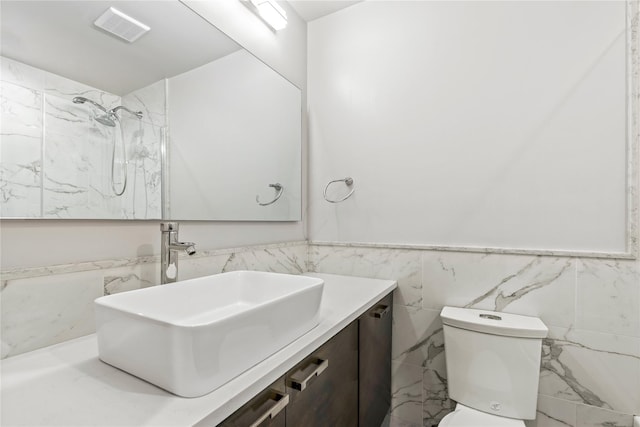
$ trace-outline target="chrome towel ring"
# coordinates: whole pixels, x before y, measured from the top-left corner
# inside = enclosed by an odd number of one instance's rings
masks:
[[[355,191],[355,187],[351,189],[351,191],[345,196],[337,200],[332,200],[327,197],[327,191],[330,185],[337,182],[344,182],[349,188],[354,184],[354,180],[350,177],[347,177],[343,179],[332,180],[325,186],[323,194],[325,200],[330,203],[339,203],[349,198]]]
[[[275,189],[276,193],[275,198],[272,200],[268,202],[264,203],[260,202],[259,197],[259,195],[256,195],[256,202],[261,206],[267,206],[272,204],[276,202],[281,196],[283,192],[284,188],[280,183],[276,183],[274,184],[269,184],[269,187],[271,187]]]

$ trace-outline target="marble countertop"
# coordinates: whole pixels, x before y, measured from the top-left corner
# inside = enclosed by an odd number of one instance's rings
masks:
[[[292,343],[218,389],[204,396],[196,398],[179,397],[104,363],[98,359],[96,335],[91,335],[3,360],[0,372],[2,379],[0,396],[1,408],[0,425],[7,426],[185,426],[194,424],[210,414],[214,414],[210,420],[216,423],[221,422],[257,393],[268,386],[305,357],[370,308],[380,299],[397,287],[395,281],[310,273],[306,275],[325,279],[325,285],[318,326]]]

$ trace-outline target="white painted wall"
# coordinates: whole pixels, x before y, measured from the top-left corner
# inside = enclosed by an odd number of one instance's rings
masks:
[[[215,61],[169,79],[168,102],[170,120],[168,152],[169,156],[170,218],[175,219],[300,220],[301,214],[301,91],[245,50],[240,50]],[[282,194],[275,203],[261,207],[256,201],[257,194],[263,204],[275,199],[276,192],[269,184],[282,184]]]
[[[159,222],[51,220],[3,220],[0,226],[0,263],[2,269],[70,263],[103,259],[142,256],[160,253],[160,244]],[[276,34],[272,32],[239,1],[187,1],[204,17],[276,70],[304,90],[306,86],[306,24],[285,4],[289,17],[289,26]],[[249,222],[182,222],[180,233],[183,240],[195,241],[200,249],[209,249],[305,239],[304,214],[302,222],[273,223]],[[306,172],[306,162],[303,162],[303,177]],[[303,146],[303,159],[306,159],[306,150]]]
[[[310,119],[310,238],[315,241],[380,242],[535,249],[625,251],[625,141],[626,135],[625,2],[407,2],[367,1],[309,23],[308,99]],[[343,204],[333,205],[322,201],[322,189],[329,180],[349,176],[355,179],[356,193]]]
[[[239,0],[180,0],[185,4],[213,24],[220,30],[229,36],[264,62],[272,67],[297,86],[304,90],[306,86],[306,60],[307,46],[306,39],[307,25],[286,1],[279,1],[280,6],[287,12],[288,23],[286,28],[277,32],[272,31],[264,22]]]

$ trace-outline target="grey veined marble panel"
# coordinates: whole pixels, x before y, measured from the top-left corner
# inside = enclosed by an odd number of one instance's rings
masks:
[[[552,398],[542,395],[538,395],[536,418],[537,419],[526,421],[526,427],[577,427],[576,422],[576,411],[577,403]]]
[[[1,320],[2,332],[2,358],[15,355],[92,333],[95,331],[94,314],[94,300],[103,295],[100,271],[96,271],[65,274],[4,281],[0,290],[0,296],[2,300]]]
[[[0,153],[0,217],[39,217],[41,213],[41,177],[42,163],[41,154],[42,132],[42,95],[39,91],[2,81],[0,85],[0,100],[1,104],[0,119],[2,123]]]
[[[544,395],[626,414],[640,413],[640,338],[561,328],[550,328],[549,336],[543,344],[542,366],[539,389],[540,393]]]
[[[409,306],[422,307],[422,290],[420,256],[420,251],[403,250],[380,248],[371,248],[336,246],[317,246],[311,245],[309,250],[310,258],[309,270],[317,272],[350,275],[374,278],[398,280],[398,288],[394,294],[394,303]]]
[[[145,219],[160,218],[162,213],[161,196],[161,158],[162,128],[123,113],[122,123],[127,151],[128,182],[127,189],[118,204],[122,210],[120,217],[131,219]]]
[[[165,102],[166,104],[165,80],[161,80],[157,82],[126,95],[122,96],[122,104],[129,109],[136,111],[141,111],[143,114],[142,121],[157,127],[162,127],[166,125]]]
[[[121,112],[115,127],[105,126],[94,119],[97,113],[83,104],[74,104],[69,97],[46,95],[45,159],[44,212],[46,217],[73,218],[117,218],[138,219],[161,218],[161,170],[160,147],[162,139],[162,129],[140,120],[126,112]],[[124,190],[120,197],[116,193]],[[113,171],[111,164],[114,155]]]
[[[425,307],[439,309],[446,305],[515,313],[540,317],[547,326],[556,326],[569,327],[574,324],[575,312],[575,287],[576,261],[571,258],[497,254],[485,254],[442,252],[428,252],[423,255],[423,287]]]
[[[241,270],[259,270],[279,273],[300,274],[306,272],[307,248],[305,244],[298,246],[286,246],[235,252],[230,254],[222,269],[222,272]]]
[[[422,367],[395,362],[392,363],[391,408],[391,416],[397,419],[411,422],[417,424],[422,424],[422,406],[423,402],[422,377]]]
[[[633,415],[624,414],[584,405],[578,405],[576,413],[577,419],[576,426],[581,427],[632,427],[633,423]]]
[[[584,260],[579,260],[577,274],[577,305],[576,328],[602,332],[640,337],[640,260],[633,261],[617,260]]]
[[[50,218],[92,218],[89,196],[89,190],[96,187],[97,183],[93,179],[97,174],[95,158],[108,152],[109,129],[93,120],[94,112],[82,104],[73,104],[71,97],[65,98],[46,94],[45,107],[45,115],[46,125],[44,135],[45,144],[44,159],[44,181],[43,204],[44,216]]]
[[[2,286],[0,290],[2,305],[1,316],[2,358],[12,356],[94,332],[94,299],[100,296],[129,291],[160,284],[160,267],[157,256],[131,259],[107,260],[70,265],[43,267],[2,272]],[[193,257],[180,256],[179,280],[184,280],[229,271],[242,269],[271,271],[284,273],[297,274],[304,272],[307,255],[307,246],[304,241],[209,251],[202,251]]]

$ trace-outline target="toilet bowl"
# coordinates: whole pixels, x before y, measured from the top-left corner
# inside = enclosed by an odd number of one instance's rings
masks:
[[[479,411],[461,404],[457,404],[455,410],[444,417],[438,425],[438,427],[524,427],[525,425],[524,421],[517,419],[503,417],[494,415]]]

